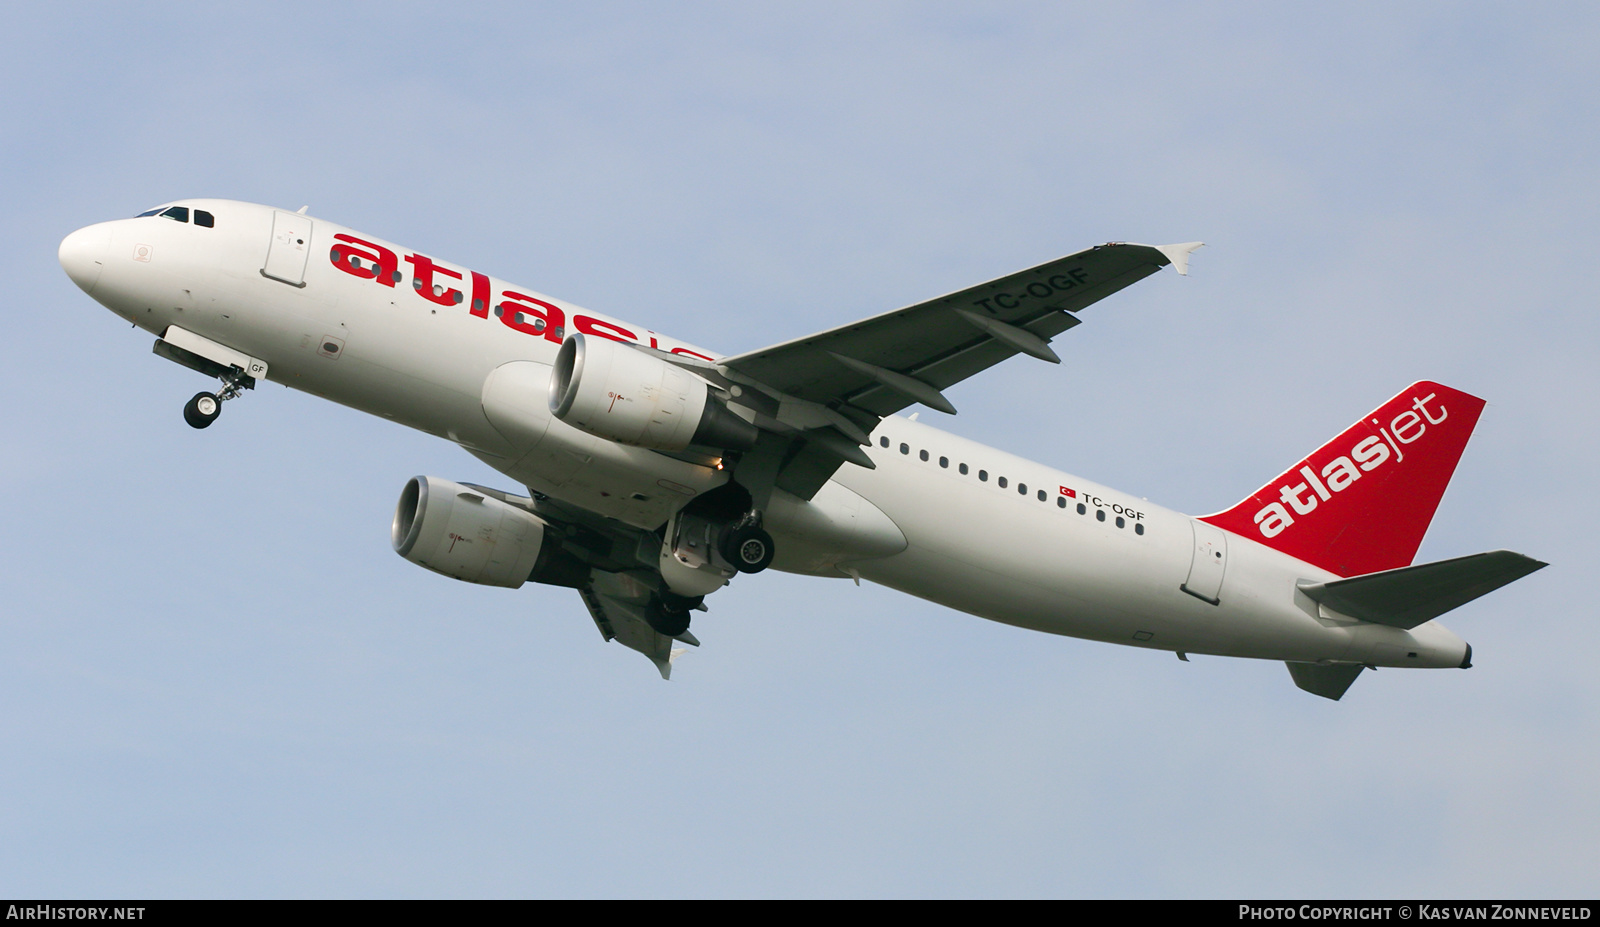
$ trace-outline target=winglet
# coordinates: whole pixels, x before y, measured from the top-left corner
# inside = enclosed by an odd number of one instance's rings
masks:
[[[1156,250],[1169,259],[1172,264],[1180,275],[1187,275],[1189,256],[1196,250],[1204,246],[1204,242],[1195,241],[1185,243],[1154,246]]]
[[[666,657],[662,658],[659,654],[645,654],[656,666],[663,680],[670,680],[671,670],[678,657],[687,652],[685,648],[672,648]]]

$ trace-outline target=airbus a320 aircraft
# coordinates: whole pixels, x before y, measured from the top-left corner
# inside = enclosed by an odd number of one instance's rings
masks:
[[[61,243],[58,259],[75,284],[114,313],[157,336],[153,352],[221,382],[189,400],[183,416],[196,429],[213,425],[225,404],[267,378],[453,441],[528,491],[528,496],[421,475],[404,485],[391,530],[395,551],[412,562],[460,581],[515,588],[529,581],[575,588],[603,636],[645,654],[666,679],[704,599],[736,576],[768,569],[877,582],[984,618],[1046,632],[1158,650],[1285,661],[1300,689],[1338,700],[1365,667],[1470,667],[1472,648],[1433,619],[1546,565],[1505,550],[1416,565],[1411,562],[1485,403],[1440,383],[1415,382],[1229,510],[1197,519],[896,415],[914,403],[954,414],[942,390],[1017,354],[1059,363],[1049,341],[1078,325],[1085,308],[1170,264],[1182,275],[1198,242],[1171,246],[1108,243],[945,296],[778,345],[726,356],[305,214],[227,200],[189,199],[74,231]]]

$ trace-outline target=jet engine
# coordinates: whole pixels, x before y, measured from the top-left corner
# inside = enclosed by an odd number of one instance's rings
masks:
[[[463,485],[434,477],[420,476],[408,481],[400,498],[392,524],[392,543],[397,553],[412,562],[443,575],[478,584],[516,588],[529,579],[539,559],[547,525],[535,515]]]
[[[747,450],[755,444],[759,430],[731,411],[701,377],[627,344],[581,334],[570,334],[560,348],[550,383],[549,407],[554,416],[577,429],[623,444],[665,451],[682,451],[691,444],[727,450]]]

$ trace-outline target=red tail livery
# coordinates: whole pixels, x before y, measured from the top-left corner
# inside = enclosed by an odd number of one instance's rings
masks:
[[[1437,383],[1422,381],[1411,385],[1327,444],[1230,509],[1201,519],[1345,577],[1408,566],[1412,561],[1485,403],[1481,399]]]

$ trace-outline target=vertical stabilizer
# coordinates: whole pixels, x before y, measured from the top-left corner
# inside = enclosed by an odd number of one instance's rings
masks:
[[[1481,399],[1437,383],[1425,381],[1415,383],[1231,509],[1200,519],[1345,577],[1408,566],[1412,561],[1485,403]]]

